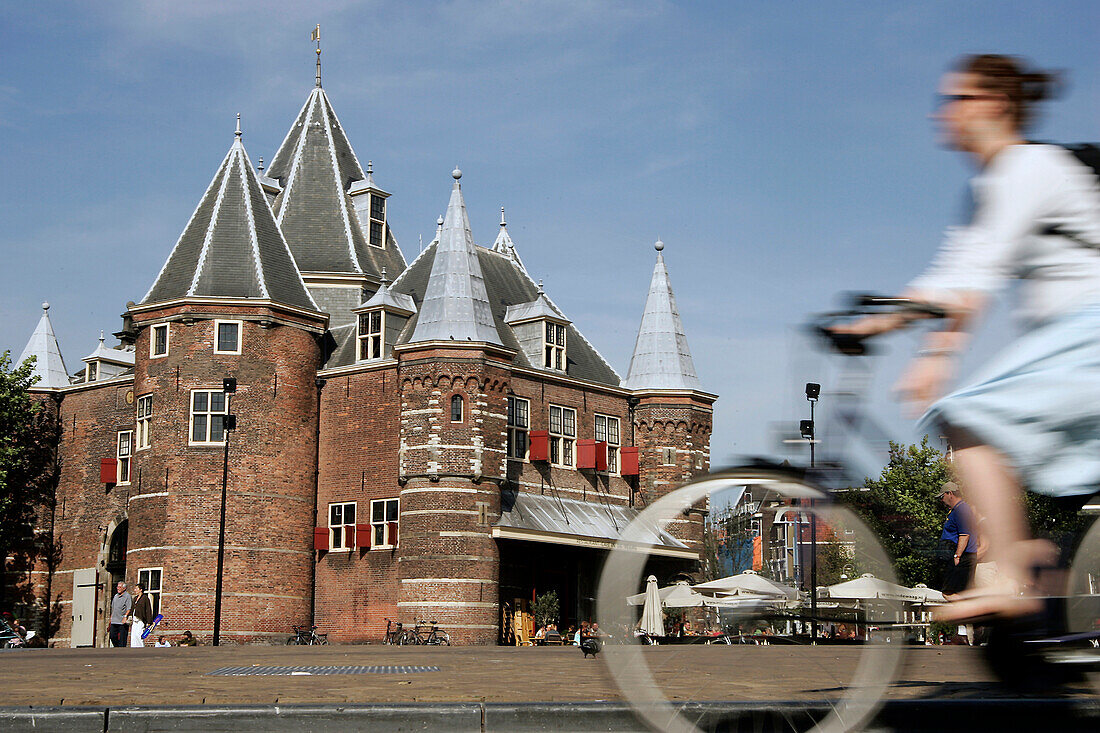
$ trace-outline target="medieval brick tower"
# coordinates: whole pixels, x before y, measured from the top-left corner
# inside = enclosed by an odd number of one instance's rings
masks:
[[[491,643],[497,641],[499,550],[490,532],[491,521],[500,516],[500,491],[505,475],[506,403],[513,351],[504,347],[496,329],[459,182],[461,172],[455,169],[453,189],[436,248],[434,261],[410,342],[398,349],[401,372],[401,460],[403,545],[399,555],[399,608],[413,620],[437,620],[454,630],[454,639],[472,643]]]
[[[140,304],[128,308],[135,347],[133,392],[138,414],[134,449],[140,460],[140,489],[128,498],[127,559],[173,578],[191,591],[173,601],[175,624],[204,631],[209,628],[215,591],[211,569],[216,567],[222,482],[227,485],[226,538],[221,618],[225,637],[240,641],[261,639],[285,630],[287,618],[308,618],[311,602],[310,574],[317,439],[317,370],[320,365],[320,343],[327,321],[308,293],[243,146],[239,134],[153,286]],[[236,419],[236,429],[225,430],[229,415]]]
[[[665,245],[659,241],[654,245],[658,253],[628,375],[623,385],[633,391],[635,439],[642,468],[639,477],[639,488],[644,504],[660,497],[694,477],[708,472],[714,396],[702,391],[696,373],[662,253]],[[705,507],[698,507],[682,518],[672,521],[669,531],[694,549],[701,549],[704,525]]]

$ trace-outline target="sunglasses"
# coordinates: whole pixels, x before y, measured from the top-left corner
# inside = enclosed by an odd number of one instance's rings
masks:
[[[936,94],[933,100],[933,106],[936,110],[946,105],[954,102],[981,99],[987,99],[992,98],[997,95],[987,94]]]

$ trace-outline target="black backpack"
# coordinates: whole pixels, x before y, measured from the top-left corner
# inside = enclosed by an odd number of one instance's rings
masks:
[[[1093,143],[1077,143],[1060,145],[1069,152],[1083,165],[1091,169],[1100,184],[1100,145]],[[1088,247],[1095,248],[1100,248],[1100,243],[1091,242],[1084,239],[1074,232],[1067,231],[1058,225],[1050,225],[1040,231],[1040,234],[1064,236]]]

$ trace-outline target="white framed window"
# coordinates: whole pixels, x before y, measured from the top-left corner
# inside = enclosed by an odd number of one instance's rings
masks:
[[[149,596],[153,614],[155,616],[160,613],[163,572],[163,568],[151,568],[139,569],[138,574],[138,582]]]
[[[242,321],[214,320],[214,354],[241,354],[241,340]]]
[[[371,500],[371,548],[391,548],[397,545],[398,538],[399,512],[399,500],[396,498]]]
[[[131,475],[131,462],[133,450],[133,431],[119,431],[117,435],[117,448],[116,452],[117,460],[117,479],[116,483],[120,485],[125,485],[130,483]]]
[[[385,197],[371,193],[370,212],[369,241],[370,245],[380,248],[384,248],[385,220],[385,215],[386,201]]]
[[[336,551],[353,549],[355,544],[356,502],[345,502],[343,503],[329,503],[330,550]]]
[[[85,375],[85,382],[91,382],[96,381],[98,377],[98,373],[99,361],[92,361],[87,364]]]
[[[549,405],[549,448],[551,464],[572,468],[575,464],[576,415],[575,409],[554,405]]]
[[[152,394],[140,396],[137,400],[136,422],[137,432],[136,450],[148,449],[151,445],[151,439],[150,428],[152,412]]]
[[[620,443],[620,419],[613,416],[595,414],[595,441],[602,441],[607,443],[607,472],[613,474],[618,473],[619,462],[618,458]]]
[[[375,310],[359,314],[358,323],[358,360],[378,359],[384,357],[384,312],[380,310]]]
[[[224,441],[224,419],[229,410],[229,396],[221,390],[192,390],[191,395],[190,418],[190,445],[214,444],[221,445]]]
[[[565,370],[567,365],[566,354],[566,326],[546,320],[545,325],[544,350],[544,367],[548,369]]]
[[[150,332],[150,358],[160,358],[166,356],[169,350],[169,323],[151,325]]]
[[[528,454],[530,418],[530,401],[524,398],[509,396],[507,400],[507,458],[517,460],[526,460]]]
[[[450,421],[453,423],[459,423],[463,422],[464,416],[464,401],[461,395],[457,394],[451,395],[450,406]]]

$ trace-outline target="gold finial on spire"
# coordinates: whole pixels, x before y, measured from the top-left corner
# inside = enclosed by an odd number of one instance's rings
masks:
[[[311,35],[311,40],[315,41],[317,45],[316,50],[316,86],[321,88],[321,66],[320,62],[321,58],[321,46],[320,25],[317,24]]]

